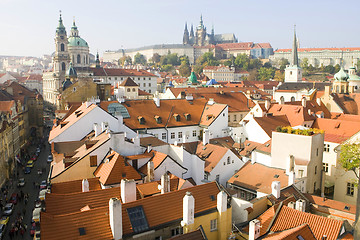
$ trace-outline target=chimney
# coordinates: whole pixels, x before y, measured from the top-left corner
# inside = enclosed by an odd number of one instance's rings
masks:
[[[300,199],[299,198],[296,202],[296,206],[295,209],[299,211],[305,212],[306,202],[304,200]]]
[[[115,198],[111,198],[109,201],[109,215],[110,225],[113,237],[114,240],[118,240],[122,239],[123,230],[122,229],[122,211],[121,202],[119,199]]]
[[[193,101],[193,96],[191,95],[186,95],[186,100],[189,101]]]
[[[154,101],[156,106],[159,107],[160,107],[160,98],[158,97],[154,97],[153,99]]]
[[[267,99],[265,101],[265,109],[268,111],[270,107],[270,101],[271,100]]]
[[[209,143],[209,139],[210,135],[209,134],[209,130],[208,129],[204,129],[203,136],[203,144],[204,146]]]
[[[209,105],[213,105],[215,102],[213,98],[210,98],[207,103]]]
[[[227,194],[223,191],[222,191],[217,194],[217,209],[219,213],[225,212],[227,209]]]
[[[185,135],[184,133],[182,139],[184,144],[185,142],[186,144],[187,138],[186,133]]]
[[[251,94],[250,90],[247,90],[246,93],[247,98],[251,99],[249,98],[251,98]]]
[[[287,206],[290,208],[295,209],[296,207],[296,203],[292,201],[290,202],[289,202]]]
[[[325,96],[329,96],[330,94],[330,86],[325,86],[324,95]]]
[[[274,196],[277,200],[280,196],[280,181],[273,181],[271,185],[272,191],[272,195],[274,195]]]
[[[319,106],[321,106],[321,98],[317,98],[316,101]]]
[[[152,145],[150,144],[148,144],[147,149],[148,154],[150,151],[151,153],[152,147]]]
[[[251,221],[250,220],[249,227],[249,238],[247,239],[251,240],[254,240],[260,237],[260,221],[256,219],[255,219]]]
[[[194,202],[194,198],[190,192],[186,192],[186,194],[183,199],[183,215],[182,226],[184,226],[189,225],[194,223],[194,208],[195,204]]]
[[[164,173],[161,177],[161,194],[163,194],[167,192],[170,192],[170,178],[168,174],[166,173]]]
[[[92,102],[88,101],[85,102],[86,108],[87,108],[92,105]]]
[[[301,103],[304,108],[306,107],[306,98],[304,97],[302,97]]]
[[[322,240],[327,240],[327,235],[323,235],[321,239]]]
[[[293,171],[291,171],[288,176],[288,184],[289,186],[294,184],[295,182],[295,172]]]
[[[93,128],[95,135],[96,138],[100,133],[100,129],[97,123],[95,123],[93,124]]]
[[[151,182],[154,178],[154,163],[151,161],[150,160],[147,164],[147,175],[146,179],[147,181],[145,182]]]
[[[138,134],[138,132],[135,138],[133,138],[133,141],[134,145],[139,147],[140,145],[140,138]]]
[[[89,183],[87,179],[83,179],[82,182],[82,192],[88,192],[89,190]]]
[[[134,180],[133,179],[129,180],[126,179],[122,179],[121,182],[121,190],[120,188],[121,194],[121,198],[123,203],[131,202],[136,200],[136,184]]]

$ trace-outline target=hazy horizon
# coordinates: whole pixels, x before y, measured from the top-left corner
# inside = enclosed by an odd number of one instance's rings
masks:
[[[55,31],[58,24],[59,10],[62,10],[63,21],[69,36],[74,16],[80,36],[88,42],[92,55],[99,51],[101,57],[104,51],[142,47],[157,44],[182,43],[182,39],[185,21],[189,29],[192,23],[196,29],[201,15],[209,33],[214,24],[215,34],[226,33],[234,33],[240,42],[269,42],[274,49],[283,48],[291,48],[294,24],[296,24],[297,34],[301,47],[360,47],[358,25],[351,16],[357,16],[357,9],[360,9],[360,1],[345,1],[341,8],[338,1],[313,1],[305,0],[297,4],[284,0],[272,1],[260,0],[255,3],[248,1],[228,1],[222,2],[211,0],[185,1],[173,1],[163,0],[153,1],[135,0],[130,2],[112,0],[101,3],[93,1],[72,1],[66,0],[59,2],[40,0],[29,1],[23,0],[1,0],[0,5],[2,12],[0,16],[0,25],[2,32],[0,39],[0,55],[21,56],[33,56],[38,57],[51,54],[55,49],[54,41]]]

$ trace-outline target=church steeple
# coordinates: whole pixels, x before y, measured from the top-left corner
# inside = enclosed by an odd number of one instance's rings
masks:
[[[189,44],[189,33],[187,27],[187,23],[185,23],[185,26],[183,38],[183,44]]]
[[[65,34],[66,36],[66,31],[64,26],[63,23],[62,19],[61,10],[60,12],[59,23],[57,28],[56,31],[57,34]]]
[[[202,13],[200,17],[200,22],[198,28],[196,29],[204,29],[203,21],[202,17]]]
[[[294,37],[293,41],[292,52],[291,65],[295,66],[299,66],[298,56],[297,45],[296,31],[295,27],[297,26],[294,26]]]
[[[97,51],[96,58],[96,68],[100,68],[100,64],[99,55]]]
[[[194,34],[193,25],[191,25],[190,36],[190,38],[194,38]]]
[[[60,12],[59,23],[57,29],[56,27],[55,44],[55,54],[53,58],[54,72],[54,73],[59,74],[64,74],[70,62],[68,52],[68,40],[66,30],[63,23],[62,19],[61,10]]]

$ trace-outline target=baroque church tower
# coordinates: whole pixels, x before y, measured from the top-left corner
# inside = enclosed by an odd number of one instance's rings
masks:
[[[54,73],[58,75],[64,75],[67,68],[68,68],[70,61],[70,59],[68,51],[68,40],[66,30],[63,24],[62,17],[60,13],[59,24],[56,30],[55,41],[55,45],[56,49],[55,50],[55,54],[53,58],[53,61]]]
[[[206,28],[203,23],[202,15],[201,14],[199,26],[197,27],[195,39],[195,45],[199,46],[203,46],[207,44],[205,44],[205,39],[207,34],[206,32]]]

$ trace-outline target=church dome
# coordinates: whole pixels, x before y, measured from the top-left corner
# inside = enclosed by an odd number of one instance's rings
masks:
[[[77,47],[88,47],[88,43],[85,40],[78,36],[70,36],[68,39],[68,46]]]
[[[68,87],[72,85],[72,83],[70,79],[66,79],[63,83],[62,85],[62,89],[63,91],[68,88]]]
[[[70,77],[71,78],[75,78],[77,77],[77,73],[74,67],[73,66],[72,62],[71,61],[68,69],[66,72],[66,76]]]
[[[343,68],[341,67],[340,71],[334,75],[335,81],[347,81],[347,80],[349,77],[349,75],[345,72]]]

